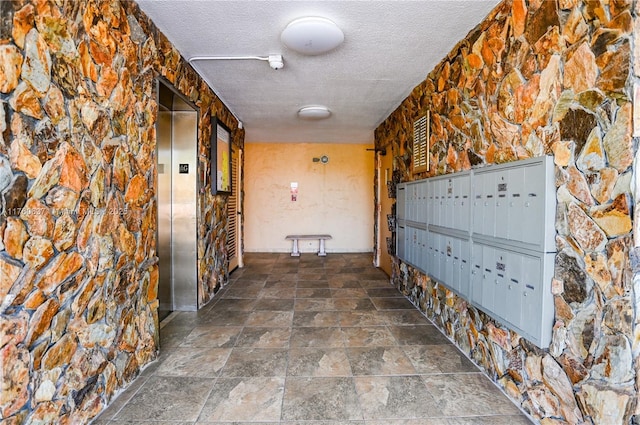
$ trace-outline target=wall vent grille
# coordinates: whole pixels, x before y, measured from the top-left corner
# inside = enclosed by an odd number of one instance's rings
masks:
[[[413,173],[425,172],[429,170],[429,148],[428,144],[429,134],[429,112],[416,120],[413,127]]]

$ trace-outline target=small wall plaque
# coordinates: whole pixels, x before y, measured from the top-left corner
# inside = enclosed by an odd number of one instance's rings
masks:
[[[189,172],[189,164],[179,164],[179,173],[182,174],[188,174]]]

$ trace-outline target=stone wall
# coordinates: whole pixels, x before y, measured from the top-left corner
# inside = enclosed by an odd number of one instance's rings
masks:
[[[627,424],[640,422],[638,399],[640,359],[640,278],[633,273],[631,258],[638,257],[634,248],[634,177],[637,140],[633,138],[633,58],[633,53],[635,8],[631,1],[580,0],[509,0],[500,4],[483,22],[466,36],[376,131],[376,147],[393,144],[394,169],[404,181],[547,154],[554,156],[556,167],[557,205],[557,251],[555,275],[552,285],[555,302],[555,320],[552,344],[540,350],[429,278],[396,259],[392,281],[507,392],[513,400],[543,424]],[[431,112],[430,172],[413,176],[411,160],[412,122],[429,108]]]
[[[0,423],[87,423],[158,354],[156,223],[156,158],[155,123],[157,112],[155,78],[161,75],[200,108],[198,173],[202,189],[198,201],[199,306],[207,303],[226,278],[226,198],[209,195],[209,142],[211,117],[217,115],[234,133],[234,142],[241,147],[244,135],[227,109],[133,1],[110,1],[17,0],[0,2]]]

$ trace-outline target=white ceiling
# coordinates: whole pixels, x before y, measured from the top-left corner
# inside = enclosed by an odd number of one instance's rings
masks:
[[[230,109],[245,125],[247,142],[299,142],[372,143],[375,129],[427,75],[440,60],[498,4],[498,0],[346,1],[302,1],[138,0],[140,7],[169,39],[187,60],[197,56],[232,56],[282,54],[285,64],[283,69],[275,71],[265,61],[197,61],[192,64]],[[335,50],[320,56],[304,56],[287,49],[280,41],[280,34],[290,21],[304,16],[320,16],[333,20],[345,34],[345,42]],[[333,113],[329,119],[321,121],[305,121],[297,118],[296,113],[303,105],[326,105]]]

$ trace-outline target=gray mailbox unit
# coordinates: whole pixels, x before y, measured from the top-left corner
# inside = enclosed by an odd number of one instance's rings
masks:
[[[397,254],[399,258],[426,273],[493,317],[540,347],[547,347],[551,340],[554,313],[551,289],[555,254],[555,217],[556,203],[553,158],[546,156],[399,184],[397,200]]]

